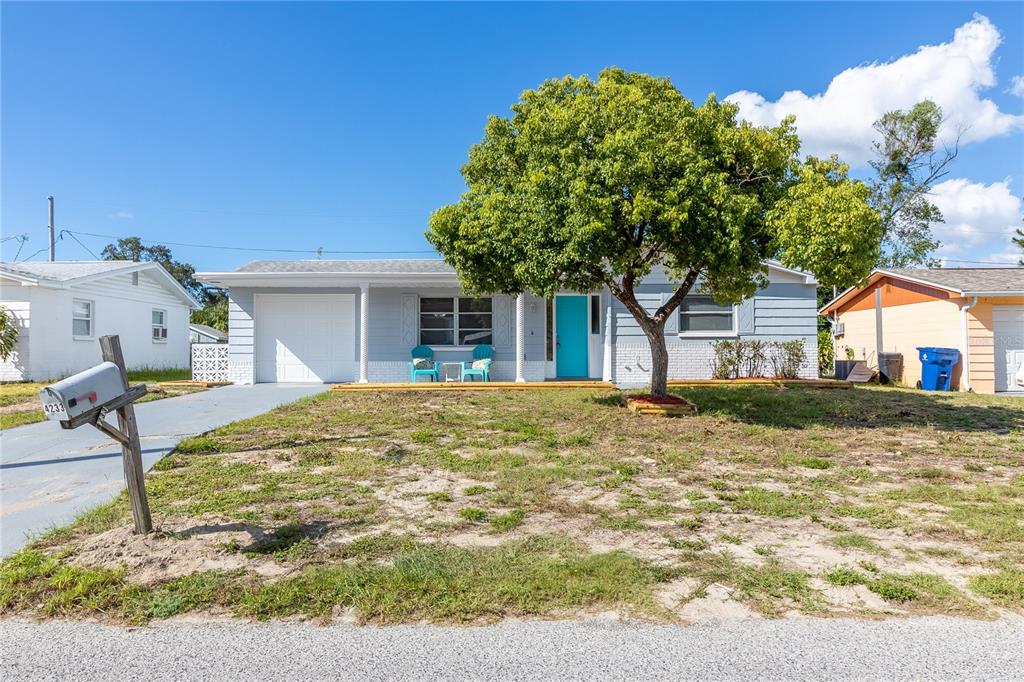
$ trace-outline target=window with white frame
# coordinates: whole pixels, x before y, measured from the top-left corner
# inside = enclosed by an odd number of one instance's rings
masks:
[[[93,334],[93,317],[94,305],[92,301],[79,299],[73,299],[72,316],[72,331],[74,337],[87,338],[91,338]]]
[[[420,300],[420,344],[432,346],[455,346],[493,344],[492,298],[454,297],[437,298],[424,296]]]
[[[723,305],[715,302],[712,297],[705,295],[688,295],[683,300],[679,309],[679,330],[680,334],[705,335],[722,335],[731,334],[734,330],[734,320],[735,310],[733,305]]]
[[[152,326],[152,340],[155,342],[165,342],[167,338],[166,311],[158,309],[153,309],[151,318]]]

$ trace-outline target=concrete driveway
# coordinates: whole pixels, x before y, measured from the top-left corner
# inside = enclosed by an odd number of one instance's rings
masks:
[[[30,537],[70,521],[82,511],[108,501],[117,495],[124,486],[120,446],[89,425],[70,431],[62,430],[57,422],[43,422],[0,431],[0,555],[5,556],[24,546]],[[325,385],[259,384],[254,386],[227,386],[189,395],[145,403],[135,407],[141,439],[144,466],[147,470],[159,459],[171,451],[181,439],[204,432],[231,422],[260,414],[282,404],[327,390]]]

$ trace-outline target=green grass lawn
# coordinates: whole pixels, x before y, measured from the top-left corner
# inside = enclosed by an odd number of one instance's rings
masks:
[[[0,430],[46,420],[38,399],[39,391],[45,386],[54,382],[12,382],[0,384]],[[190,379],[191,371],[188,367],[183,369],[142,369],[129,372],[129,382],[133,384],[140,383],[154,384],[160,382]],[[140,402],[160,399],[195,392],[204,389],[189,387],[175,387],[149,393]]]
[[[761,616],[946,614],[985,618],[1024,608],[1024,400],[879,388],[832,390],[747,385],[678,390],[701,408],[698,416],[674,419],[636,415],[621,407],[619,394],[567,390],[470,393],[331,393],[304,400],[185,441],[146,477],[157,532],[143,538],[132,536],[126,497],[87,513],[67,528],[57,529],[0,565],[0,608],[7,613],[84,616],[137,623],[192,611],[212,611],[259,619],[301,616],[324,620],[341,616],[372,622],[480,622],[515,616],[571,617],[606,609],[663,620],[689,620],[739,611]]]

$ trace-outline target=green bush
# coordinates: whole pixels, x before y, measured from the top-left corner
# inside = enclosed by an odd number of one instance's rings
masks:
[[[737,340],[719,340],[712,343],[715,358],[713,366],[713,376],[718,379],[731,379],[764,377],[766,368],[770,363],[774,377],[788,379],[798,378],[804,359],[805,343],[800,339],[783,342],[767,342],[755,339],[739,339]]]
[[[794,379],[799,377],[799,372],[804,360],[805,343],[801,338],[784,342],[771,342],[773,351],[771,358],[775,378]]]
[[[834,350],[832,333],[830,329],[818,330],[818,363],[819,375],[824,376],[832,376],[834,372],[835,348]]]

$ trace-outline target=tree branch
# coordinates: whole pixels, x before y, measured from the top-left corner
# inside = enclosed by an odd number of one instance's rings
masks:
[[[691,289],[699,275],[699,269],[691,269],[679,287],[667,301],[661,305],[652,317],[656,322],[660,323],[667,319],[670,314],[677,308]]]

